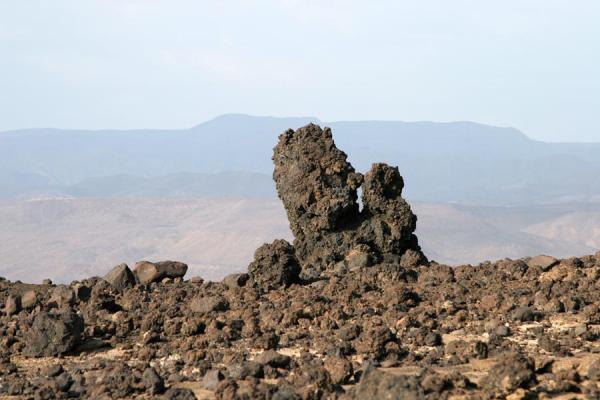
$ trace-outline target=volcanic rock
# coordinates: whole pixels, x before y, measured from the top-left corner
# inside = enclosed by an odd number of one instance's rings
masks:
[[[157,373],[153,368],[149,367],[144,370],[142,377],[142,381],[145,387],[151,395],[163,393],[164,389],[164,381]]]
[[[251,283],[256,287],[264,291],[287,287],[294,283],[299,282],[299,276],[301,269],[295,256],[293,247],[286,241],[279,239],[270,244],[265,244],[257,249],[254,256],[254,261],[248,266],[248,273]]]
[[[357,400],[370,398],[375,399],[400,400],[416,400],[425,398],[423,390],[420,386],[417,378],[413,376],[396,376],[382,372],[370,366],[363,374],[352,398]]]
[[[38,301],[36,291],[32,289],[31,289],[22,294],[20,298],[21,304],[21,306],[25,309],[29,309],[33,308],[37,305]]]
[[[540,268],[544,271],[546,271],[550,269],[550,268],[558,263],[557,259],[553,257],[545,255],[537,255],[539,256],[532,257],[527,263],[529,267],[536,267]]]
[[[140,284],[146,284],[160,281],[164,278],[181,278],[186,274],[188,267],[186,264],[174,261],[164,261],[155,263],[146,261],[141,261],[136,263],[134,270],[134,273],[137,279]]]
[[[55,287],[50,298],[49,302],[57,307],[62,307],[69,306],[73,304],[76,298],[74,290],[68,286],[64,285],[60,285]]]
[[[195,298],[190,302],[190,311],[198,313],[207,313],[215,311],[225,311],[229,308],[229,304],[226,299],[220,296],[205,296],[201,297]]]
[[[261,364],[266,365],[277,368],[283,368],[287,367],[291,360],[289,356],[281,354],[274,350],[266,350],[257,357],[255,360]]]
[[[0,279],[0,304],[7,306],[0,315],[0,398],[121,398],[194,399],[194,391],[202,398],[233,399],[375,399],[600,398],[600,254],[564,260],[537,257],[449,267],[425,260],[414,235],[416,218],[402,197],[403,181],[397,168],[376,163],[364,177],[354,171],[343,153],[336,148],[329,131],[312,125],[283,134],[275,151],[276,170],[274,176],[292,225],[296,248],[282,239],[258,248],[247,274],[233,274],[218,282],[204,282],[201,278],[184,281],[185,264],[170,262],[137,264],[136,275],[141,284],[135,286],[125,266],[119,266],[104,279],[95,277],[60,286],[23,284]],[[362,185],[362,211],[355,192]],[[26,312],[14,311],[19,298]],[[27,359],[44,355],[51,357],[35,360]]]
[[[218,370],[211,370],[207,372],[206,373],[202,380],[202,385],[207,389],[213,390],[217,388],[218,385],[224,378],[223,374]]]
[[[249,275],[246,273],[235,273],[227,276],[223,279],[223,283],[229,287],[231,289],[243,287],[249,279]]]
[[[127,288],[135,286],[135,276],[126,264],[120,264],[111,269],[104,277],[103,279],[110,283],[112,287],[118,291],[122,291]]]
[[[61,355],[73,350],[80,340],[83,330],[83,322],[81,318],[71,310],[67,310],[56,313],[43,312],[36,317],[28,333],[23,354],[30,357],[53,356]]]
[[[278,194],[284,205],[292,231],[295,237],[294,244],[296,255],[304,269],[323,270],[330,264],[344,259],[349,252],[358,245],[367,245],[379,260],[400,262],[409,266],[415,266],[426,261],[414,232],[416,225],[416,217],[401,196],[404,183],[398,169],[384,164],[374,164],[366,176],[357,173],[347,159],[347,155],[336,147],[329,128],[321,129],[318,125],[311,124],[295,131],[289,130],[281,135],[273,156],[275,167],[273,175]],[[363,184],[363,211],[359,210],[357,190]]]
[[[518,353],[510,353],[501,356],[500,360],[490,371],[483,381],[482,386],[491,393],[495,393],[501,395],[505,395],[512,392],[518,388],[526,387],[535,382],[535,374],[533,362],[522,354]]]
[[[8,316],[18,313],[21,309],[21,301],[20,297],[12,295],[9,295],[6,299],[5,307],[5,311]]]

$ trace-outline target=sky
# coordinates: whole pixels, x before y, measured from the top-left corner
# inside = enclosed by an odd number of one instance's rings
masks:
[[[281,116],[314,116],[324,121],[344,120],[473,121],[494,125],[516,127],[532,138],[547,141],[600,141],[600,2],[596,0],[514,0],[492,1],[470,0],[374,0],[370,1],[336,0],[216,0],[1,0],[0,5],[0,130],[34,127],[78,128],[187,128],[224,113]]]

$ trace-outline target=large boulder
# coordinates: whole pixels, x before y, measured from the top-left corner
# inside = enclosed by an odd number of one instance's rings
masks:
[[[134,274],[140,284],[147,284],[153,282],[158,282],[165,278],[181,278],[186,274],[188,267],[186,264],[174,261],[164,261],[155,263],[146,261],[141,261],[136,263],[134,270]]]
[[[295,255],[293,247],[286,240],[276,240],[270,244],[265,244],[257,249],[254,256],[254,261],[249,265],[248,270],[249,280],[254,286],[263,291],[267,291],[287,287],[294,283],[298,283],[301,270]]]
[[[295,238],[294,243],[295,253],[303,269],[323,270],[332,263],[343,260],[350,251],[360,245],[367,245],[379,261],[397,262],[407,266],[414,266],[426,261],[414,234],[417,219],[407,202],[402,198],[403,180],[397,168],[382,164],[374,164],[369,172],[364,176],[356,172],[347,159],[347,155],[336,147],[329,128],[321,129],[318,125],[310,124],[295,131],[289,130],[280,135],[278,144],[274,149],[274,177],[278,194],[283,203]],[[363,185],[363,211],[359,209],[357,190]]]
[[[57,356],[67,353],[73,350],[80,341],[83,330],[83,322],[80,316],[75,313],[71,310],[65,310],[55,313],[44,312],[36,316],[33,323],[26,336],[23,354],[30,357]]]

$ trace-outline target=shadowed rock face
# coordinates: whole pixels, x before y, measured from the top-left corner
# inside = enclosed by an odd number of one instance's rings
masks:
[[[365,176],[356,172],[347,159],[347,155],[336,147],[329,128],[321,129],[318,125],[310,124],[295,131],[289,130],[280,135],[273,157],[275,167],[273,176],[276,183],[277,192],[285,207],[292,231],[295,237],[294,244],[296,255],[305,270],[321,271],[331,264],[341,260],[356,246],[365,245],[375,254],[376,262],[398,262],[404,266],[413,266],[426,261],[415,236],[416,218],[408,204],[401,196],[404,183],[397,168],[380,163],[374,165]],[[359,210],[357,189],[363,185],[363,211]]]

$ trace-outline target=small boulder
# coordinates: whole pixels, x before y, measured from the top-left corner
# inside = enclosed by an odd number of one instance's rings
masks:
[[[127,265],[123,263],[114,267],[105,275],[103,279],[109,283],[110,283],[112,287],[119,291],[122,291],[127,288],[133,287],[135,284],[135,276]]]
[[[164,261],[155,263],[146,261],[141,261],[136,263],[134,270],[134,273],[137,279],[140,284],[146,284],[154,282],[159,282],[164,278],[182,278],[186,273],[188,268],[187,264],[174,261]]]
[[[207,313],[215,311],[225,311],[229,308],[229,304],[226,299],[220,296],[204,296],[192,299],[190,303],[190,311],[198,313]]]
[[[348,359],[339,357],[334,357],[332,356],[325,359],[324,366],[330,376],[333,383],[336,384],[346,384],[354,374],[352,363]]]
[[[534,268],[539,268],[544,271],[548,271],[552,267],[556,265],[559,261],[555,258],[550,256],[544,255],[537,255],[539,256],[532,257],[527,263],[528,266]]]
[[[219,384],[224,378],[223,374],[218,370],[209,370],[204,376],[202,380],[202,386],[206,389],[211,390],[215,390]]]
[[[52,294],[49,300],[49,303],[54,305],[60,308],[65,306],[69,306],[73,304],[76,298],[74,291],[68,286],[64,285],[58,285],[52,292]]]
[[[489,393],[494,393],[498,395],[506,395],[513,392],[517,389],[527,387],[535,382],[535,371],[533,361],[519,353],[509,353],[501,356],[496,364],[490,370],[488,374],[482,381],[482,387]]]
[[[20,297],[12,295],[9,295],[6,299],[5,307],[5,311],[8,316],[18,313],[21,309],[21,301]]]
[[[152,395],[160,394],[160,393],[164,392],[164,381],[157,373],[153,368],[149,367],[144,370],[142,377],[142,382],[147,391]]]
[[[223,279],[223,283],[229,288],[231,289],[238,288],[245,286],[246,282],[248,281],[249,277],[247,273],[235,273],[227,276]]]
[[[197,398],[194,393],[191,389],[183,388],[177,388],[171,387],[173,388],[168,389],[161,398],[165,400],[196,400]]]
[[[257,249],[254,256],[254,261],[248,266],[248,272],[250,279],[254,286],[264,291],[267,291],[287,287],[294,283],[298,283],[301,269],[295,255],[294,250],[291,244],[284,240],[280,239],[270,244],[265,244]]]
[[[73,350],[79,342],[83,331],[83,322],[80,316],[75,313],[71,310],[66,310],[59,313],[52,313],[44,312],[40,314],[35,318],[30,330],[27,332],[23,354],[30,357],[55,356],[61,355]]]
[[[516,321],[525,322],[530,322],[535,320],[536,314],[534,310],[529,307],[524,306],[518,308],[513,311],[512,315],[512,319]]]
[[[245,361],[238,364],[232,364],[227,367],[227,371],[229,376],[233,379],[239,380],[243,380],[249,377],[258,378],[262,378],[264,375],[263,367],[260,363],[253,361]]]
[[[257,356],[256,361],[261,364],[270,366],[276,368],[287,368],[291,360],[289,356],[279,353],[274,350],[267,350]]]
[[[413,400],[425,398],[424,391],[420,385],[417,377],[408,375],[402,375],[398,376],[382,372],[371,366],[364,372],[355,390],[353,399],[365,399],[369,398],[376,399],[401,400]]]
[[[194,276],[189,279],[189,282],[195,284],[202,284],[204,283],[204,279],[202,277],[198,276]]]
[[[38,301],[36,291],[32,289],[31,289],[22,294],[20,299],[21,301],[21,306],[25,309],[29,309],[34,308],[37,304]]]

